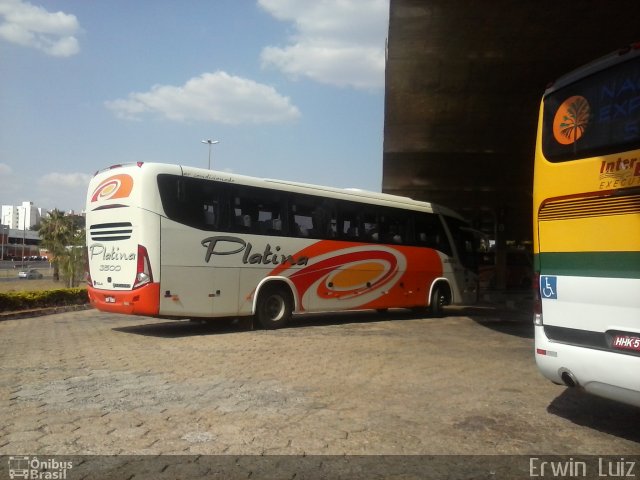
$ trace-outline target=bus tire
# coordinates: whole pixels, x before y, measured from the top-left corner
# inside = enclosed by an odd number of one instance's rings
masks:
[[[438,318],[444,316],[444,306],[449,303],[448,298],[448,288],[442,283],[437,283],[433,288],[431,293],[430,300],[428,308],[428,312],[429,316]]]
[[[260,291],[257,303],[255,316],[261,326],[265,329],[275,329],[283,327],[287,324],[291,317],[293,309],[293,301],[291,293],[288,288],[278,285],[267,285]]]

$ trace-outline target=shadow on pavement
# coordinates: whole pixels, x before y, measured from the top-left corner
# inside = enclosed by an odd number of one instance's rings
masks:
[[[522,338],[533,339],[534,337],[533,315],[532,310],[527,307],[516,309],[507,308],[501,305],[482,305],[461,308],[461,314],[470,318],[479,325],[497,332]]]
[[[261,329],[252,325],[252,317],[245,317],[241,318],[218,318],[200,321],[178,320],[152,323],[112,328],[118,332],[165,338],[174,338],[194,336],[236,333]],[[362,323],[369,323],[393,320],[414,319],[422,319],[424,315],[400,310],[387,313],[379,313],[372,311],[364,311],[358,312],[354,311],[331,313],[296,315],[283,330],[321,326]]]
[[[257,325],[253,325],[251,316],[240,318],[217,318],[193,321],[185,320],[172,320],[113,328],[118,332],[165,338],[169,338],[236,333],[262,329]],[[446,317],[468,317],[478,324],[498,332],[523,338],[533,338],[532,315],[527,311],[507,309],[501,306],[489,305],[478,305],[462,307],[448,307],[445,311],[445,316],[441,320],[446,321]],[[387,312],[365,311],[349,311],[325,313],[297,314],[283,330],[323,326],[380,322],[387,321],[418,320],[427,318],[424,313],[401,309],[393,309]]]
[[[207,335],[237,333],[242,330],[239,325],[235,324],[230,320],[224,319],[218,319],[214,321],[201,322],[185,320],[166,321],[158,323],[153,323],[112,328],[112,330],[118,332],[163,338],[175,338]]]
[[[640,443],[640,430],[638,426],[640,422],[640,408],[635,407],[585,393],[577,389],[568,388],[548,406],[547,411],[551,414],[565,419],[575,424],[593,429],[611,435]]]

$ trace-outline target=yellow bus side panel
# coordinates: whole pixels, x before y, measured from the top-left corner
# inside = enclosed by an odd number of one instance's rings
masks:
[[[616,215],[600,217],[546,221],[538,222],[540,245],[540,252],[586,252],[609,251],[640,251],[640,215]]]

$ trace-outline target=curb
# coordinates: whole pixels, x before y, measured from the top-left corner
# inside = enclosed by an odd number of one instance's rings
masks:
[[[7,320],[30,318],[49,315],[70,312],[86,310],[94,308],[89,304],[83,304],[79,305],[73,305],[52,307],[12,312],[6,312],[0,313],[0,322]]]

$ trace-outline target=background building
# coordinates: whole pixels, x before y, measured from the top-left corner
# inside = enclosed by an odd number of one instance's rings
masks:
[[[41,210],[33,205],[33,202],[24,202],[19,206],[3,205],[1,208],[0,224],[7,225],[10,229],[24,230],[28,230],[39,224],[41,216]]]
[[[40,240],[38,233],[32,229],[40,223],[41,215],[41,209],[34,206],[32,202],[24,201],[20,206],[2,205],[0,215],[0,259],[12,259],[16,258],[40,256],[41,254],[39,246]]]
[[[383,170],[383,191],[444,204],[458,210],[497,243],[496,261],[502,270],[503,287],[507,246],[529,246],[532,238],[532,186],[534,147],[540,101],[547,84],[570,70],[640,39],[636,0],[596,1],[540,0],[536,1],[488,0],[473,2],[465,0],[390,0],[390,11],[386,74]]]

